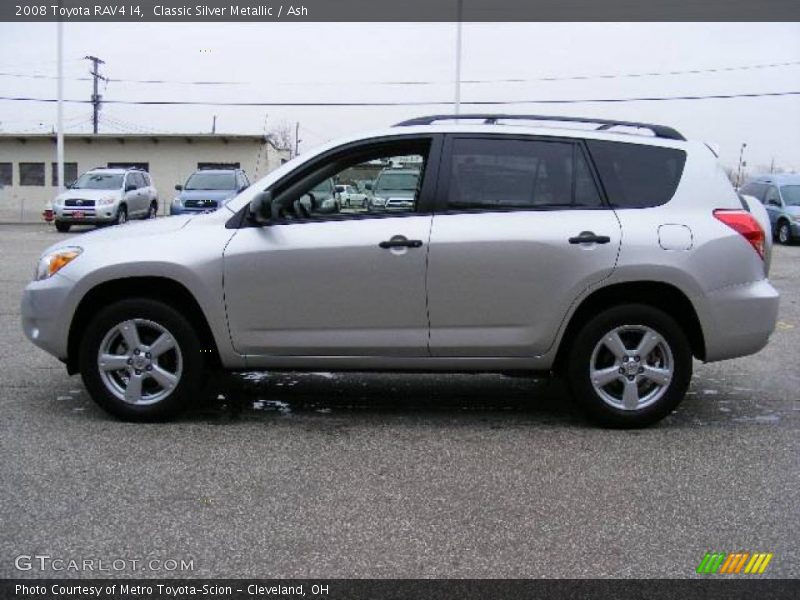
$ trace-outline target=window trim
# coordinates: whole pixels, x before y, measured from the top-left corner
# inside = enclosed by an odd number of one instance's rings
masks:
[[[441,155],[439,171],[440,175],[436,192],[435,215],[526,212],[542,212],[588,210],[612,210],[594,164],[582,138],[518,134],[513,135],[493,133],[460,133],[445,135],[443,150]],[[600,201],[600,205],[593,207],[564,206],[526,207],[502,207],[488,208],[454,209],[447,207],[452,175],[451,168],[455,141],[461,139],[489,139],[505,141],[534,141],[572,144],[574,158],[577,152],[581,152],[595,185]],[[572,186],[574,195],[575,177],[573,176]]]
[[[438,133],[416,133],[418,134],[384,136],[351,142],[329,150],[311,159],[262,190],[267,191],[276,189],[295,179],[299,182],[321,168],[324,164],[341,156],[358,152],[368,152],[371,147],[395,144],[410,144],[427,141],[429,146],[422,183],[416,209],[408,212],[384,212],[320,215],[310,219],[271,221],[267,223],[253,223],[247,219],[249,204],[244,206],[226,222],[226,228],[231,229],[254,227],[264,227],[357,220],[364,219],[403,218],[433,214],[440,167],[444,134]]]

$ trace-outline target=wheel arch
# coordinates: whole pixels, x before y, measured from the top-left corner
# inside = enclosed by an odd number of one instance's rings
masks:
[[[101,307],[123,299],[138,298],[147,298],[161,301],[177,309],[189,319],[199,335],[204,350],[209,350],[209,366],[219,367],[221,362],[217,345],[207,319],[202,309],[192,294],[184,285],[173,279],[162,277],[141,276],[115,279],[103,282],[92,288],[84,295],[75,311],[69,328],[67,348],[67,372],[73,374],[79,372],[78,357],[82,335],[92,316]]]
[[[571,342],[579,331],[593,316],[606,309],[622,304],[642,304],[658,308],[674,318],[686,335],[694,356],[701,360],[705,360],[706,352],[704,334],[696,310],[687,295],[677,287],[668,283],[652,281],[634,281],[612,284],[594,291],[582,301],[572,314],[561,338],[554,364],[555,371],[563,371]]]

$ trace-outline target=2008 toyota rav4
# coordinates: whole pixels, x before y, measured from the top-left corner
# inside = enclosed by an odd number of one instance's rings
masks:
[[[767,279],[770,237],[727,181],[711,150],[664,126],[587,119],[526,117],[529,121],[546,120],[533,126],[507,124],[520,116],[470,115],[471,123],[444,116],[415,119],[383,131],[330,144],[283,165],[213,214],[178,216],[86,234],[48,248],[23,296],[23,329],[33,342],[65,362],[70,373],[80,372],[92,398],[115,416],[136,420],[166,418],[196,399],[206,374],[213,369],[553,372],[564,375],[574,397],[592,419],[604,425],[630,427],[651,424],[672,411],[684,396],[692,375],[692,357],[709,362],[755,353],[766,344],[776,322],[778,295]],[[420,172],[413,202],[391,211],[314,212],[313,188],[328,178],[344,185],[397,165]],[[553,127],[556,121],[580,121],[582,125]]]

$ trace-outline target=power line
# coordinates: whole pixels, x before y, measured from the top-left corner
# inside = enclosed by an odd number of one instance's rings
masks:
[[[453,101],[360,102],[234,102],[157,100],[145,101],[119,100],[103,100],[105,104],[145,106],[217,106],[240,107],[381,107],[404,106],[451,106]],[[493,106],[539,104],[575,104],[675,101],[689,101],[722,99],[795,96],[800,95],[800,91],[785,91],[783,92],[769,92],[730,94],[690,95],[654,97],[606,98],[582,99],[528,99],[501,101],[497,100],[475,101],[462,101],[462,104],[477,106]],[[20,101],[49,103],[58,102],[54,98],[10,97],[2,96],[0,101]],[[93,100],[64,99],[66,103],[93,104]]]
[[[468,79],[462,79],[461,83],[473,85],[490,84],[572,81],[580,81],[602,79],[636,78],[732,72],[799,66],[800,60],[774,63],[665,71],[646,71],[626,73],[614,73],[540,77],[530,78]],[[271,82],[270,86],[282,86],[373,85],[410,85],[421,86],[450,84],[450,81],[416,80],[338,81],[327,82],[314,81],[280,82]],[[106,79],[112,83],[165,84],[211,86],[234,85],[252,85],[254,81],[177,80],[155,79],[114,79]],[[57,79],[57,76],[39,74],[0,72],[0,76],[39,79]],[[75,81],[92,81],[91,77],[70,78]]]

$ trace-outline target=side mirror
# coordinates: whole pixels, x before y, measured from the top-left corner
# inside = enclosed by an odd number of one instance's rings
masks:
[[[266,224],[272,219],[272,193],[269,191],[264,191],[257,194],[250,202],[248,216],[251,221],[260,224]]]
[[[180,184],[176,184],[175,186],[175,190],[177,191],[181,191],[183,190],[183,186]]]
[[[127,184],[125,188],[125,192],[135,191],[137,188],[135,184]]]

